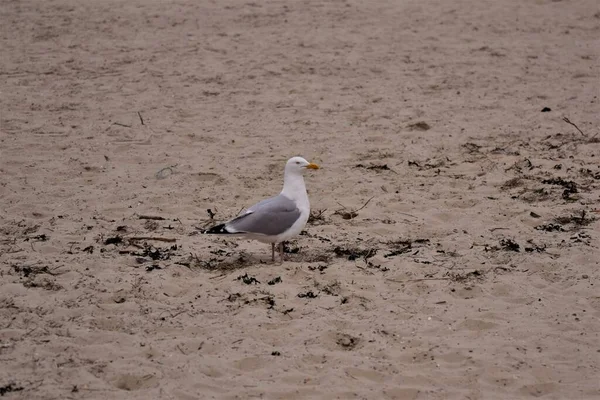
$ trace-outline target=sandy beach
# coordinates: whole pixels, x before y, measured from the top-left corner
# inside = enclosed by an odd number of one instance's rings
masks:
[[[488,1],[346,0],[314,1],[2,0],[0,7],[0,378],[1,399],[471,399],[599,399],[600,392],[600,9],[594,0]],[[286,245],[287,262],[272,264],[270,245],[228,237],[203,235],[202,230],[281,190],[284,163],[297,154],[322,167],[305,175],[313,214],[303,233]]]

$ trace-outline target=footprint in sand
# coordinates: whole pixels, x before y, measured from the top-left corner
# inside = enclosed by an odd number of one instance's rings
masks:
[[[155,375],[149,374],[141,376],[138,376],[130,374],[122,374],[116,378],[114,382],[114,386],[120,389],[128,391],[132,391],[149,388],[156,387],[158,386],[158,379]]]

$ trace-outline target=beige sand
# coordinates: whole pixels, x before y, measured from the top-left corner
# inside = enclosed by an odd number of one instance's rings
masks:
[[[0,3],[1,56],[0,61],[0,391],[8,399],[522,399],[591,399],[600,397],[600,291],[599,252],[600,144],[600,14],[596,0],[416,1],[145,1],[5,0]],[[298,249],[284,265],[271,265],[269,245],[204,236],[197,230],[211,223],[207,209],[221,222],[243,207],[281,190],[283,162],[292,155],[301,155],[324,168],[306,176],[313,210],[325,210],[289,248]],[[175,243],[127,239],[132,237],[173,238]],[[345,217],[373,198],[353,219]],[[160,216],[165,220],[139,219],[143,215]],[[123,243],[104,244],[119,235]]]

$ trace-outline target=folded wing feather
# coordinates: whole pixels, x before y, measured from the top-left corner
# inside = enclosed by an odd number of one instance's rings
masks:
[[[281,194],[279,195],[262,201],[254,205],[242,214],[234,219],[225,224],[228,231],[239,233],[249,233],[273,236],[281,234],[290,228],[298,219],[301,213],[294,201]]]

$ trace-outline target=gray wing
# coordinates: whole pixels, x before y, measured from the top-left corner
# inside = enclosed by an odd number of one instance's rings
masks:
[[[245,213],[230,221],[226,225],[227,229],[239,233],[252,233],[273,236],[281,234],[291,227],[300,217],[300,211],[292,200],[280,194],[280,195],[262,201],[249,208]]]

